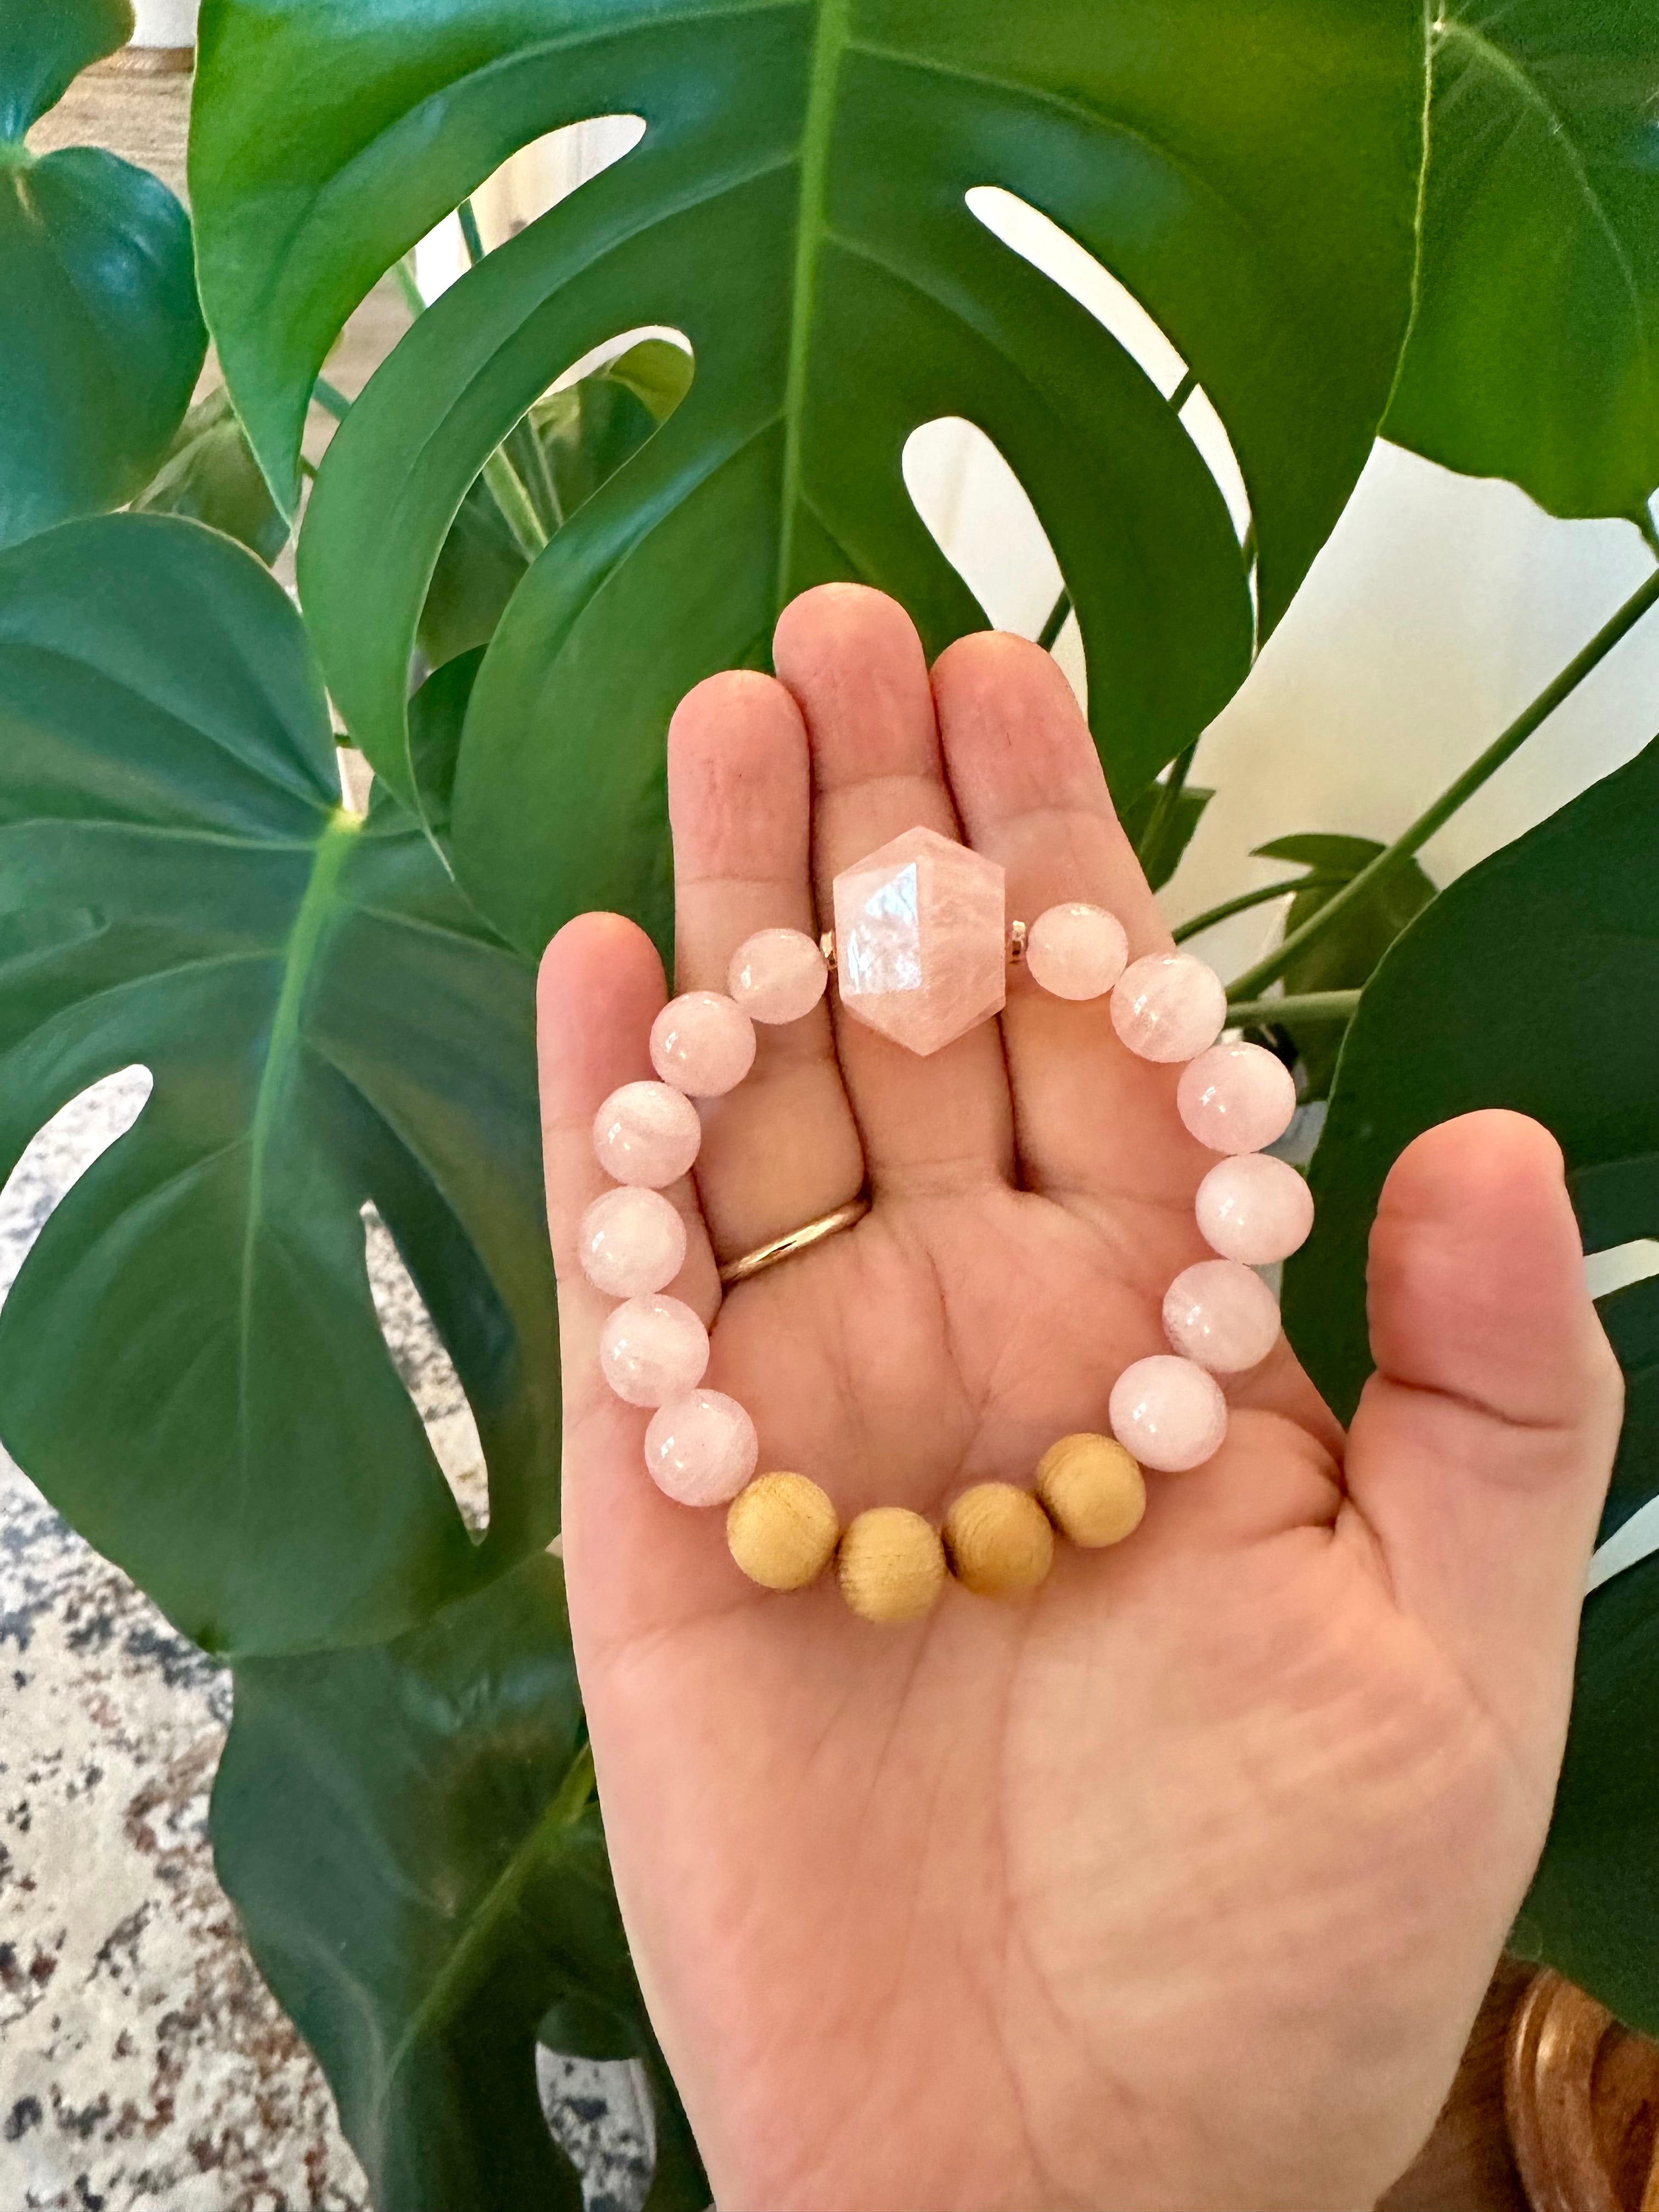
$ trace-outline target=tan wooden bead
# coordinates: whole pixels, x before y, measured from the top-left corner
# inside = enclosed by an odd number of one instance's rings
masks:
[[[1036,1479],[1036,1494],[1058,1528],[1074,1544],[1089,1549],[1121,1541],[1137,1528],[1146,1510],[1145,1485],[1139,1465],[1125,1448],[1109,1437],[1083,1432],[1062,1437],[1049,1448],[1038,1464]]]
[[[943,1546],[936,1530],[921,1516],[902,1507],[877,1507],[858,1515],[842,1536],[838,1556],[838,1577],[842,1595],[850,1609],[864,1620],[882,1625],[916,1620],[932,1609],[943,1589],[946,1571]]]
[[[1008,1595],[1036,1587],[1047,1577],[1054,1559],[1054,1534],[1042,1507],[1030,1492],[1003,1482],[987,1482],[970,1488],[956,1499],[946,1516],[942,1531],[946,1556],[953,1573],[970,1591],[990,1596]]]
[[[781,1591],[803,1589],[816,1580],[835,1553],[839,1529],[836,1510],[826,1493],[811,1480],[794,1472],[763,1474],[751,1480],[729,1504],[726,1524],[727,1543],[735,1563],[748,1577],[768,1589]]]

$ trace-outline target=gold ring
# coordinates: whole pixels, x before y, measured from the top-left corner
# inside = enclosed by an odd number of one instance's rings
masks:
[[[720,1267],[719,1279],[726,1288],[752,1277],[841,1231],[851,1228],[869,1212],[871,1200],[863,1193],[832,1211]]]

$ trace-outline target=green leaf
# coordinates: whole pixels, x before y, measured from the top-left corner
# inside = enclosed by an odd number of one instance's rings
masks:
[[[1470,474],[1510,477],[1550,512],[1561,516],[1637,515],[1659,483],[1659,13],[1650,0],[1459,0],[1442,9],[1432,35],[1433,91],[1419,306],[1384,434],[1445,465]]]
[[[132,503],[135,511],[179,515],[201,521],[238,539],[270,564],[287,544],[289,526],[276,507],[226,392],[221,387],[189,409],[157,475]]]
[[[124,44],[133,28],[128,0],[0,0],[0,354],[5,358],[5,403],[0,410],[0,548],[69,516],[118,504],[139,489],[155,467],[183,414],[203,362],[206,338],[196,299],[189,216],[156,178],[98,149],[70,148],[36,159],[23,143],[28,129],[57,102],[81,69]]]
[[[1589,1594],[1583,1615],[1574,1704],[1554,1814],[1545,1851],[1511,1942],[1524,1955],[1546,1960],[1633,2027],[1659,2036],[1659,1926],[1652,1910],[1652,1866],[1659,1813],[1659,1556],[1649,1556]]]
[[[301,588],[333,692],[356,739],[398,790],[411,793],[404,715],[406,659],[439,549],[483,459],[562,368],[592,346],[647,322],[684,331],[697,356],[694,386],[670,422],[557,535],[514,594],[472,693],[454,793],[456,866],[501,927],[528,951],[577,906],[622,902],[665,927],[661,735],[678,696],[714,667],[763,661],[781,603],[812,581],[856,576],[900,596],[933,650],[983,618],[908,502],[899,464],[910,430],[936,416],[967,415],[992,436],[1035,501],[1079,612],[1098,737],[1118,793],[1131,797],[1214,714],[1249,665],[1253,625],[1243,564],[1220,493],[1163,393],[1090,314],[978,222],[963,196],[997,185],[1034,204],[1113,270],[1169,332],[1226,423],[1253,502],[1263,629],[1274,623],[1356,480],[1384,403],[1407,312],[1422,114],[1422,19],[1405,0],[1139,0],[1128,10],[1075,0],[1014,9],[985,0],[803,0],[776,7],[572,0],[554,18],[523,0],[209,0],[191,155],[204,295],[228,379],[274,483],[289,489],[307,392],[331,334],[381,270],[520,144],[582,115],[628,110],[648,119],[641,145],[465,274],[415,325],[354,408],[325,458],[301,544]]]
[[[1326,1124],[1310,1174],[1317,1206],[1314,1235],[1285,1270],[1285,1326],[1299,1356],[1340,1419],[1350,1418],[1371,1365],[1365,1317],[1365,1258],[1371,1222],[1386,1173],[1412,1138],[1443,1120],[1480,1107],[1504,1106],[1536,1116],[1561,1142],[1588,1249],[1659,1234],[1659,1025],[1634,1013],[1659,1005],[1659,740],[1631,763],[1443,890],[1384,957],[1348,1030]],[[1620,1355],[1630,1372],[1655,1359],[1659,1305],[1650,1295],[1620,1310]],[[1659,1454],[1630,1468],[1602,1534],[1659,1487]]]
[[[211,1820],[217,1865],[263,1974],[319,2057],[334,2091],[343,2123],[383,2212],[500,2212],[503,2206],[580,2207],[581,2190],[542,2118],[533,2059],[539,2024],[601,2015],[624,2025],[629,2048],[654,2051],[615,1903],[586,1748],[559,1568],[539,1557],[381,1649],[245,1662],[235,1669],[235,1717],[214,1793]],[[684,2118],[657,2060],[659,2203],[691,2212],[708,2203],[707,2180],[685,2166]]]
[[[171,517],[121,516],[64,525],[0,558],[0,1174],[46,1118],[87,1085],[133,1060],[154,1071],[155,1091],[136,1126],[94,1163],[52,1215],[0,1314],[0,1435],[55,1504],[203,1646],[240,1655],[393,1635],[545,1543],[556,1525],[558,1400],[553,1285],[542,1224],[530,972],[476,920],[416,827],[384,800],[365,823],[342,813],[328,711],[297,613],[268,572],[230,539]],[[490,1529],[473,1546],[383,1343],[368,1291],[361,1205],[380,1208],[451,1352],[477,1418],[490,1476]]]
[[[1364,988],[1396,937],[1436,896],[1436,887],[1414,857],[1394,867],[1368,895],[1362,896],[1330,930],[1286,965],[1283,982],[1287,995]],[[1322,880],[1295,893],[1285,919],[1285,934],[1301,926],[1385,849],[1377,841],[1334,834],[1310,833],[1289,835],[1255,848],[1255,855],[1304,864]],[[1302,1061],[1304,1098],[1319,1099],[1328,1095],[1345,1035],[1345,1022],[1302,1018],[1287,1029]]]
[[[1165,817],[1155,849],[1143,849],[1158,808],[1162,787],[1156,783],[1148,786],[1121,810],[1120,819],[1146,872],[1150,889],[1158,890],[1172,878],[1214,792],[1210,788],[1184,785]]]
[[[538,401],[514,434],[508,450],[538,507],[544,533],[550,536],[647,439],[678,404],[690,383],[692,362],[684,349],[662,340],[646,340],[574,385]],[[422,610],[416,641],[434,668],[487,642],[528,564],[481,475],[470,488],[441,549]]]

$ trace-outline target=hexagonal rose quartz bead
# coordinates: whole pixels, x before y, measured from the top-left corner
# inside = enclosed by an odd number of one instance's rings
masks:
[[[725,1095],[742,1081],[752,1065],[757,1049],[754,1026],[750,1015],[728,995],[711,991],[694,991],[673,998],[658,1013],[650,1031],[649,1049],[653,1067],[663,1081],[694,1097]]]
[[[1128,965],[1119,980],[1111,1000],[1112,1022],[1121,1042],[1135,1054],[1158,1063],[1173,1063],[1189,1060],[1215,1042],[1224,1024],[1226,1009],[1225,990],[1218,976],[1206,963],[1186,953],[1149,954]]]
[[[1197,1225],[1207,1243],[1224,1258],[1258,1267],[1287,1257],[1304,1242],[1313,1224],[1313,1196],[1303,1176],[1285,1163],[1260,1152],[1225,1158],[1210,1170],[1199,1186],[1195,1203]]]
[[[1251,1042],[1218,1042],[1189,1062],[1180,1077],[1176,1094],[1177,1111],[1189,1133],[1209,1149],[1231,1155],[1257,1151],[1274,1142],[1289,1126],[1296,1108],[1295,1084],[1289,1070],[1275,1054]]]
[[[1087,902],[1073,902],[1048,908],[1030,927],[1025,956],[1027,969],[1042,988],[1067,1000],[1085,1000],[1105,994],[1121,976],[1127,957],[1127,941],[1122,926],[1108,909]]]
[[[611,1389],[628,1404],[656,1407],[696,1387],[705,1370],[710,1350],[703,1323],[690,1308],[672,1297],[657,1295],[630,1298],[611,1312],[601,1330],[599,1353],[601,1369]]]
[[[586,1209],[578,1228],[578,1257],[584,1273],[595,1287],[612,1297],[629,1298],[659,1291],[675,1278],[684,1262],[688,1237],[684,1219],[673,1205],[657,1190],[624,1185],[606,1191]]]
[[[1164,1354],[1144,1358],[1122,1371],[1109,1400],[1109,1421],[1114,1437],[1141,1465],[1161,1472],[1185,1472],[1211,1458],[1226,1436],[1227,1404],[1213,1376],[1189,1359]]]
[[[653,1414],[646,1431],[645,1460],[653,1480],[669,1498],[690,1507],[708,1507],[729,1502],[748,1483],[758,1462],[758,1443],[753,1422],[745,1409],[727,1394],[699,1388],[666,1402]]]
[[[593,1123],[594,1150],[600,1164],[617,1182],[660,1188],[686,1174],[696,1159],[701,1139],[701,1125],[696,1108],[680,1091],[665,1083],[641,1080],[623,1085],[610,1095],[599,1109]]]
[[[1279,1304],[1267,1285],[1252,1269],[1231,1260],[1218,1259],[1196,1262],[1175,1277],[1163,1301],[1163,1322],[1173,1351],[1214,1373],[1240,1373],[1260,1364],[1278,1340],[1280,1323]]]
[[[728,975],[729,994],[752,1020],[768,1024],[787,1024],[805,1016],[824,994],[829,968],[818,943],[801,931],[786,927],[770,927],[755,933],[740,944],[731,962]]]

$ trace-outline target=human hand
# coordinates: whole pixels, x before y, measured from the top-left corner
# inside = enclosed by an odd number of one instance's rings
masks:
[[[1234,1387],[1225,1446],[1194,1473],[1152,1476],[1143,1526],[1114,1551],[1059,1550],[1048,1580],[1013,1603],[951,1588],[923,1623],[877,1629],[852,1616],[832,1585],[777,1597],[746,1583],[726,1553],[720,1516],[670,1504],[642,1469],[644,1414],[611,1395],[596,1364],[605,1301],[574,1264],[576,1222],[602,1187],[590,1123],[613,1086],[650,1073],[646,1037],[665,988],[649,941],[617,916],[584,915],[549,947],[539,983],[545,1147],[566,1372],[565,1548],[573,1626],[618,1893],[648,2004],[725,2212],[948,2207],[1327,2208],[1369,2204],[1426,2135],[1543,1840],[1562,1747],[1581,1589],[1620,1422],[1619,1374],[1589,1301],[1554,1143],[1517,1115],[1477,1114],[1427,1133],[1395,1165],[1370,1240],[1373,1377],[1346,1443],[1285,1345]],[[751,1076],[706,1110],[681,1296],[714,1322],[709,1380],[753,1413],[763,1467],[810,1474],[848,1518],[872,1504],[908,1504],[933,1517],[969,1480],[1028,1481],[1049,1442],[1105,1426],[1109,1386],[1129,1361],[1162,1348],[1162,1291],[1204,1248],[1192,1196],[1210,1164],[1175,1114],[1176,1070],[1131,1057],[1101,1002],[1059,1002],[1015,975],[1005,1015],[923,1060],[826,1006],[761,1038]],[[836,585],[797,599],[779,623],[773,678],[715,676],[683,702],[669,738],[679,988],[722,988],[735,945],[767,924],[817,930],[836,871],[919,822],[1004,863],[1011,915],[1088,898],[1119,915],[1135,957],[1170,940],[1111,806],[1085,722],[1049,657],[1006,635],[964,638],[928,673],[908,619],[875,592]],[[874,1208],[859,1225],[719,1297],[715,1267],[854,1195],[868,1176]]]

